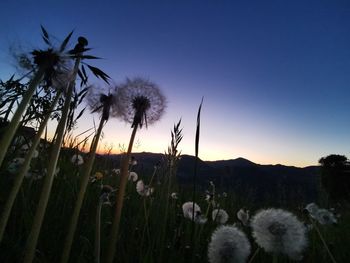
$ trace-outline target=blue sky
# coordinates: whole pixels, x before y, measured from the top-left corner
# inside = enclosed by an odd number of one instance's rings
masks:
[[[167,112],[160,122],[138,134],[139,146],[136,151],[163,152],[169,143],[170,128],[182,117],[184,137],[181,147],[183,153],[193,154],[196,116],[200,100],[204,96],[201,126],[200,157],[205,160],[228,159],[244,157],[258,163],[278,163],[300,166],[316,164],[319,158],[332,153],[343,154],[349,157],[350,129],[349,115],[350,111],[350,3],[345,1],[146,1],[2,1],[3,12],[0,18],[0,78],[5,79],[14,72],[8,50],[10,46],[19,44],[27,50],[43,46],[40,34],[40,24],[44,25],[51,34],[61,40],[74,28],[76,37],[82,34],[88,38],[94,54],[105,59],[93,63],[110,75],[116,84],[129,76],[146,76],[160,85],[168,100]],[[104,143],[113,143],[116,151],[119,144],[127,144],[131,129],[127,124],[111,119],[104,131]],[[79,125],[80,130],[92,127],[92,115],[87,115]]]

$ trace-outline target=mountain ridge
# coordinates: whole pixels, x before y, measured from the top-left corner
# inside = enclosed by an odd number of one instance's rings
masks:
[[[251,199],[255,202],[264,202],[268,199],[276,205],[296,202],[297,201],[304,203],[316,200],[318,193],[320,166],[299,167],[280,165],[269,165],[257,164],[241,157],[236,159],[212,161],[204,161],[199,159],[197,165],[197,183],[199,191],[205,191],[209,186],[211,181],[215,184],[217,191],[226,192],[233,192],[239,196],[252,195]],[[154,166],[165,161],[165,154],[145,152],[131,154],[136,158],[138,163],[133,169],[142,177],[151,175],[154,170]],[[195,163],[195,156],[183,154],[178,163],[176,176],[178,184],[187,187],[193,184],[193,179]],[[117,154],[108,156],[113,159],[113,163],[119,162],[123,154]]]

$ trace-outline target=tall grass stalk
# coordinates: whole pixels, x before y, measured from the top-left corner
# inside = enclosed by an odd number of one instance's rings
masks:
[[[41,123],[39,129],[36,134],[32,142],[32,144],[27,154],[24,162],[19,172],[16,176],[15,181],[5,205],[4,209],[1,216],[0,223],[0,243],[3,237],[8,220],[14,203],[19,190],[22,184],[24,176],[28,172],[32,158],[37,147],[40,141],[41,136],[43,132],[46,127],[47,123],[50,118],[50,114],[47,114]],[[61,92],[58,92],[50,108],[49,112],[53,111],[61,95]]]
[[[16,111],[11,120],[0,142],[1,147],[0,156],[0,166],[1,166],[6,155],[7,151],[16,132],[20,124],[21,118],[27,107],[37,87],[43,79],[46,70],[46,66],[41,66],[35,74],[31,81],[30,81],[28,89],[23,96],[22,100],[18,106]]]
[[[89,158],[86,164],[81,180],[80,188],[75,206],[71,219],[68,232],[66,238],[64,245],[63,253],[62,254],[61,263],[64,263],[68,262],[69,257],[73,241],[76,228],[78,221],[81,208],[84,198],[88,184],[90,175],[92,170],[95,158],[99,140],[101,135],[104,124],[106,120],[102,117],[98,129],[96,135],[93,139],[92,144],[90,149]]]
[[[64,135],[70,107],[71,103],[71,98],[74,90],[75,84],[75,80],[78,72],[81,59],[82,58],[78,57],[75,62],[72,79],[69,83],[63,108],[62,115],[57,128],[57,136],[54,142],[48,167],[44,182],[42,191],[36,212],[34,218],[33,224],[27,241],[25,250],[24,263],[31,263],[33,260],[37,243],[43,220],[45,213],[51,190],[55,172],[59,156]]]
[[[195,162],[194,167],[193,186],[193,190],[192,197],[193,207],[191,211],[195,211],[195,205],[196,185],[196,181],[198,169],[198,154],[199,148],[200,128],[200,121],[201,109],[203,101],[203,97],[202,99],[198,110],[197,117],[196,133],[195,140]],[[192,215],[191,237],[191,244],[192,252],[193,250],[192,256],[194,256],[195,252],[195,243],[194,239],[195,233],[195,213],[193,212]]]
[[[112,263],[114,259],[114,255],[115,253],[118,236],[120,221],[124,200],[125,191],[128,179],[128,170],[129,164],[131,157],[131,153],[138,125],[139,124],[135,124],[133,128],[128,147],[127,153],[122,162],[119,187],[116,199],[114,219],[113,220],[112,227],[109,244],[106,257],[106,263]]]

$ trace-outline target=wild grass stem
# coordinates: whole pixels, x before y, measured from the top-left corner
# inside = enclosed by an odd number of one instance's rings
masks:
[[[46,127],[47,123],[50,118],[50,114],[47,114],[41,123],[39,129],[36,134],[34,138],[27,154],[24,162],[19,172],[16,176],[15,180],[10,193],[3,210],[0,221],[0,243],[3,237],[8,220],[14,203],[19,190],[22,184],[24,176],[25,176],[29,169],[32,158],[37,147],[40,141],[41,136],[43,132]],[[49,112],[52,112],[56,105],[62,93],[59,92],[52,103],[51,107]]]
[[[46,67],[42,65],[35,74],[32,80],[30,81],[28,89],[25,93],[12,118],[0,142],[1,147],[0,156],[0,166],[2,165],[8,149],[15,134],[20,124],[21,118],[27,107],[37,87],[43,79],[44,75],[45,75]]]
[[[192,212],[193,210],[192,217],[191,236],[191,242],[192,256],[192,260],[194,259],[195,251],[195,244],[194,240],[195,232],[195,216],[196,216],[194,212],[195,210],[195,205],[196,185],[196,181],[198,170],[198,154],[199,148],[200,128],[200,119],[201,109],[203,101],[203,97],[202,99],[198,110],[197,117],[196,131],[195,140],[195,158],[194,169],[193,184],[193,188],[192,199],[193,205]]]

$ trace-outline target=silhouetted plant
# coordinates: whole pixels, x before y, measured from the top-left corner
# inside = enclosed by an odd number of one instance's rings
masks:
[[[164,113],[166,102],[165,98],[156,84],[147,80],[140,78],[136,78],[132,79],[127,79],[126,83],[117,86],[118,95],[115,97],[116,101],[113,105],[115,108],[114,115],[121,118],[131,124],[132,132],[129,143],[128,149],[126,155],[122,161],[121,167],[120,182],[116,198],[115,211],[107,254],[107,262],[111,263],[113,262],[118,235],[120,221],[124,200],[125,191],[128,178],[128,169],[131,157],[131,153],[137,129],[142,127],[145,124],[147,126],[159,120]]]
[[[44,80],[47,82],[50,87],[52,79],[56,73],[62,71],[66,66],[66,57],[64,56],[64,52],[67,44],[71,36],[72,32],[68,35],[62,43],[59,49],[55,50],[52,46],[47,32],[42,26],[42,36],[44,40],[49,46],[49,48],[42,50],[35,50],[31,52],[33,59],[33,63],[34,67],[33,71],[34,75],[32,76],[27,89],[23,95],[23,97],[16,110],[1,140],[0,145],[2,146],[2,150],[0,152],[0,165],[2,164],[8,148],[11,142],[20,123],[22,116],[26,109],[36,89],[40,83]]]
[[[63,140],[64,135],[66,132],[66,127],[70,112],[76,104],[74,102],[72,107],[72,99],[74,92],[76,76],[78,75],[81,59],[94,59],[94,56],[85,56],[84,52],[90,49],[86,48],[88,44],[87,38],[79,37],[78,42],[75,46],[69,53],[69,57],[75,59],[75,61],[70,80],[67,85],[67,89],[63,91],[65,99],[62,111],[62,114],[56,130],[56,134],[52,149],[46,176],[44,182],[42,191],[34,219],[31,231],[27,240],[24,262],[32,262],[43,219],[47,205],[51,190],[57,163]],[[68,40],[64,40],[65,46]],[[101,73],[103,71],[99,70],[99,75]],[[108,77],[104,72],[103,75],[106,76]]]
[[[330,199],[333,201],[343,201],[345,200],[350,201],[350,164],[346,156],[333,154],[326,157],[322,157],[319,161],[321,165],[321,181],[322,185],[329,195]]]
[[[88,160],[85,164],[84,170],[81,179],[80,187],[78,195],[72,216],[64,245],[64,249],[62,254],[61,263],[69,262],[68,261],[73,241],[76,228],[78,221],[81,208],[84,198],[87,187],[95,158],[96,152],[102,131],[104,125],[108,121],[113,101],[114,101],[114,94],[92,93],[98,88],[93,88],[92,91],[90,87],[90,92],[88,98],[89,105],[93,113],[94,112],[101,112],[101,117],[99,126],[93,139],[90,148]]]

